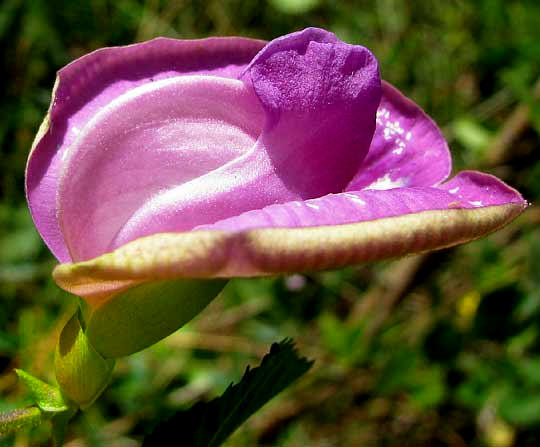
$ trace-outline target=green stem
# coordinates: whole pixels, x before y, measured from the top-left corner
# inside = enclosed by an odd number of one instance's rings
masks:
[[[28,427],[35,427],[42,423],[44,419],[42,411],[36,406],[20,409],[5,413],[0,413],[0,435],[5,435],[22,429]]]
[[[59,447],[63,446],[64,440],[65,435],[69,421],[74,417],[78,410],[75,408],[71,408],[66,411],[61,413],[55,414],[52,418],[52,431],[53,435],[54,447]]]

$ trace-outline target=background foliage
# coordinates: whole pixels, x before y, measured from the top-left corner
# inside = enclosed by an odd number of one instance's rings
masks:
[[[424,107],[442,127],[452,147],[455,169],[478,168],[494,173],[519,189],[533,206],[513,224],[490,237],[465,246],[428,255],[307,276],[234,282],[196,321],[150,349],[120,361],[111,386],[95,406],[77,417],[68,434],[69,446],[139,446],[144,433],[163,416],[223,392],[230,382],[239,380],[247,363],[257,364],[271,342],[294,336],[301,354],[316,360],[315,367],[291,389],[269,404],[230,439],[227,446],[473,446],[484,447],[537,446],[540,439],[540,213],[537,204],[540,194],[540,4],[535,0],[373,1],[295,0],[242,1],[236,0],[176,1],[95,0],[2,0],[0,7],[0,62],[3,75],[0,109],[0,412],[27,403],[27,393],[16,381],[13,368],[20,367],[52,382],[52,354],[58,333],[76,304],[74,298],[60,291],[49,278],[54,261],[36,233],[24,203],[23,181],[25,160],[34,135],[47,108],[56,69],[97,47],[130,43],[162,35],[182,38],[236,34],[268,39],[311,25],[329,28],[345,40],[369,46],[380,60],[382,75]],[[0,445],[46,446],[50,428],[44,426],[1,440]]]

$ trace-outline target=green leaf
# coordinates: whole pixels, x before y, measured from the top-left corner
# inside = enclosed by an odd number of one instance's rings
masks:
[[[279,11],[288,14],[294,15],[298,15],[305,14],[316,8],[319,4],[321,0],[271,0],[271,4]]]
[[[209,402],[200,402],[187,410],[178,412],[167,421],[160,424],[154,429],[153,433],[144,440],[143,447],[167,445],[178,445],[194,447],[216,447],[220,445],[244,422],[265,404],[302,375],[309,370],[313,362],[298,356],[293,343],[289,338],[278,344],[274,342],[269,353],[263,359],[259,367],[252,369],[248,367],[240,383],[229,386],[223,395]]]
[[[492,138],[492,136],[488,130],[472,118],[463,117],[454,122],[453,127],[454,134],[457,140],[466,148],[470,151],[474,152],[475,155],[479,157],[483,154]]]
[[[40,380],[20,369],[16,369],[15,371],[21,381],[27,386],[31,393],[34,401],[41,410],[45,412],[56,413],[65,411],[69,408],[59,389],[48,384]]]
[[[540,423],[540,396],[536,393],[525,390],[510,389],[502,400],[499,411],[502,417],[507,421],[512,424],[520,426],[532,426]]]
[[[531,386],[540,386],[540,356],[535,356],[530,358],[521,358],[514,365],[521,378],[526,385]]]

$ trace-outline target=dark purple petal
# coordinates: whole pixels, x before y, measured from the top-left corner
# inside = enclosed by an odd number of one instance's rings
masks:
[[[49,112],[35,140],[27,167],[27,195],[32,215],[39,231],[52,252],[63,262],[70,259],[56,216],[56,196],[60,166],[65,151],[75,140],[79,132],[98,110],[120,95],[140,85],[162,79],[189,74],[207,74],[217,76],[235,78],[242,72],[253,57],[264,45],[263,41],[233,37],[196,40],[180,40],[161,38],[130,46],[101,49],[78,59],[59,71]]]
[[[289,189],[297,192],[301,198],[310,198],[342,190],[357,171],[368,150],[373,135],[375,113],[381,96],[380,81],[377,61],[365,47],[342,43],[333,34],[320,29],[311,28],[276,39],[269,43],[255,58],[247,70],[244,78],[251,81],[255,91],[268,115],[268,122],[259,142],[268,154],[277,174]]]
[[[394,187],[421,186],[431,186],[436,185],[445,180],[451,171],[451,159],[448,147],[444,137],[434,121],[424,113],[422,109],[391,85],[383,81],[382,86],[383,93],[380,105],[377,111],[376,130],[368,154],[363,162],[354,178],[345,190],[376,189],[388,189]]]

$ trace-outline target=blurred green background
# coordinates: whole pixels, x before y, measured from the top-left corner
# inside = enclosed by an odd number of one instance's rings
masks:
[[[26,391],[16,381],[12,368],[19,367],[53,382],[52,355],[58,333],[77,301],[58,289],[49,277],[55,262],[35,232],[25,204],[23,182],[25,161],[34,135],[47,108],[56,70],[75,58],[102,46],[127,44],[159,36],[191,38],[213,35],[240,35],[269,39],[308,26],[320,26],[336,32],[342,39],[370,47],[380,61],[382,75],[419,103],[441,126],[451,145],[455,169],[476,168],[496,174],[520,190],[533,206],[513,224],[487,238],[455,249],[394,261],[305,276],[231,282],[224,293],[190,325],[151,348],[119,362],[111,385],[95,406],[76,417],[68,435],[68,446],[138,446],[143,435],[163,415],[220,394],[231,381],[239,381],[246,364],[256,365],[271,342],[294,336],[302,354],[316,360],[316,365],[306,376],[249,420],[230,440],[227,446],[431,446],[523,447],[540,445],[540,209],[537,204],[540,194],[540,4],[537,0],[373,1],[294,0],[243,1],[229,0],[183,1],[83,0],[1,0],[0,5],[0,60],[3,76],[0,109],[0,412],[29,403]],[[0,440],[0,446],[47,446],[50,427],[44,426]]]

